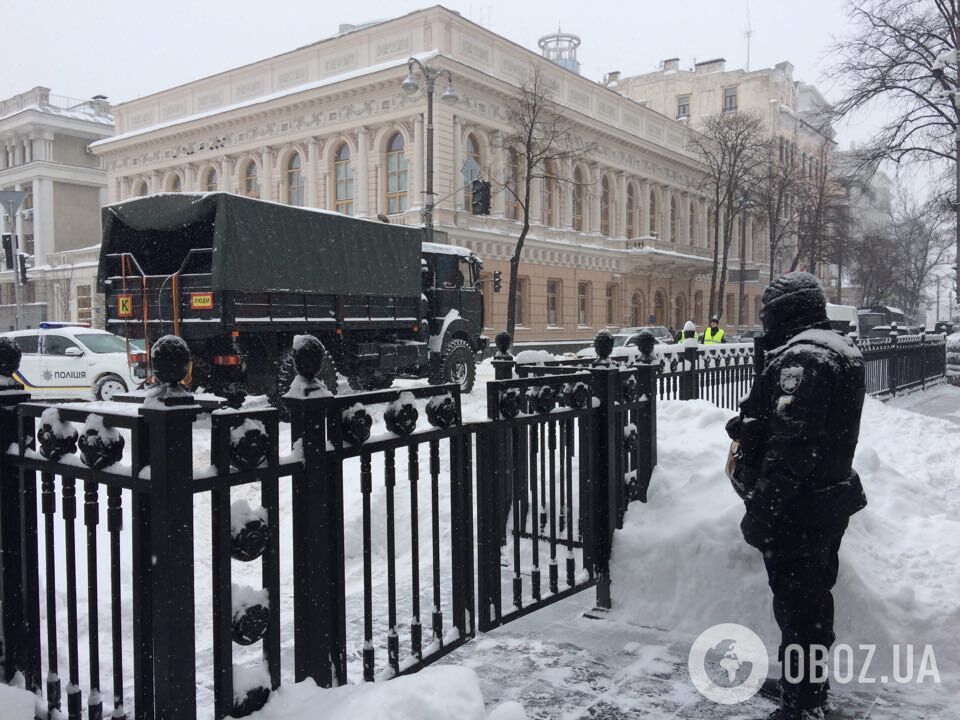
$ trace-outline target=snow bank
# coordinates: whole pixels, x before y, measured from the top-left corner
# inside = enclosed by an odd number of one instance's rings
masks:
[[[530,364],[543,365],[544,363],[557,360],[558,358],[548,351],[542,350],[523,350],[514,357],[515,362],[519,364]]]
[[[7,718],[29,718],[34,717],[35,707],[39,707],[36,696],[20,688],[5,684],[0,681],[0,717]],[[45,709],[46,705],[44,703],[41,708]]]
[[[484,720],[486,716],[483,699],[476,674],[472,670],[455,666],[432,666],[414,674],[383,682],[349,685],[334,689],[322,689],[310,680],[291,686],[284,686],[272,695],[264,709],[249,716],[251,720],[314,720],[319,717],[328,720],[464,720]],[[496,716],[507,720],[518,720],[525,716],[515,713]]]
[[[854,464],[862,479],[870,505],[852,518],[843,542],[839,580],[835,592],[837,641],[853,645],[870,642],[889,649],[893,643],[933,644],[941,673],[960,671],[960,606],[960,489],[956,461],[960,447],[955,425],[866,399],[860,441]],[[677,631],[694,636],[716,623],[739,622],[760,634],[775,657],[779,636],[770,605],[771,600],[761,555],[743,541],[739,527],[744,508],[723,473],[729,443],[722,426],[733,413],[699,400],[658,404],[658,466],[652,478],[648,505],[633,505],[615,539],[612,570],[615,615],[625,621]]]

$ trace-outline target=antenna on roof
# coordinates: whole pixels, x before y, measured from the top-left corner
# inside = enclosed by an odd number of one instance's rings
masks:
[[[751,40],[753,32],[750,16],[750,11],[749,0],[746,0],[746,5],[747,27],[744,36],[746,39],[746,48],[747,52],[746,63],[746,71],[750,72],[751,48]]]

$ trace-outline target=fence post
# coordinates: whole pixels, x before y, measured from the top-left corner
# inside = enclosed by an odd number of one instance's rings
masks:
[[[301,444],[303,471],[293,475],[293,513],[292,517],[294,580],[294,673],[296,683],[311,677],[321,688],[346,684],[346,641],[342,467],[327,451],[328,419],[330,402],[326,388],[317,378],[325,351],[318,339],[307,336],[294,350],[293,359],[301,392],[298,397],[289,396],[284,399],[291,416],[291,440]]]
[[[647,502],[647,493],[653,470],[657,463],[657,433],[656,382],[657,366],[650,364],[641,364],[637,366],[641,397],[645,397],[646,401],[640,413],[639,444],[637,479],[638,499],[642,502]]]
[[[25,518],[28,514],[36,515],[35,499],[32,510],[22,491],[23,487],[18,471],[9,464],[4,451],[0,457],[0,618],[0,664],[4,681],[10,682],[18,671],[23,674],[26,690],[37,691],[41,683],[40,625],[38,597],[31,598],[31,590],[36,591],[36,583],[27,583],[24,572],[36,572],[36,563],[29,563],[28,536]],[[13,377],[19,366],[21,351],[9,338],[0,338],[0,381],[8,390],[0,396],[0,448],[5,449],[18,441],[18,428],[17,406],[31,397]],[[33,537],[33,548],[36,555],[36,538]]]
[[[496,380],[505,380],[512,379],[515,362],[509,351],[512,340],[510,334],[505,331],[501,331],[495,338],[495,342],[497,347],[497,351],[492,362],[494,367]]]
[[[154,716],[158,719],[196,720],[196,677],[193,503],[193,449],[192,426],[201,409],[178,383],[186,375],[190,359],[190,351],[183,340],[169,336],[155,343],[152,353],[155,376],[163,383],[139,410],[148,428],[151,464],[149,472],[152,618]]]
[[[699,363],[699,347],[696,345],[686,345],[683,350],[683,358],[684,366],[681,374],[680,395],[680,400],[693,400],[699,398],[697,378],[697,370]]]
[[[622,447],[622,427],[618,427],[616,408],[619,392],[619,369],[600,366],[591,369],[594,380],[594,393],[600,404],[596,419],[596,464],[595,480],[591,499],[594,535],[594,551],[595,575],[597,579],[597,607],[606,610],[612,608],[611,593],[610,560],[613,536],[618,517],[618,487],[623,478],[617,478],[618,454]]]
[[[888,386],[891,396],[896,396],[898,378],[899,362],[897,323],[892,323],[890,332],[891,350],[888,365]]]

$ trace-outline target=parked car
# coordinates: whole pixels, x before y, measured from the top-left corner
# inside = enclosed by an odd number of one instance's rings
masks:
[[[742,333],[744,334],[731,336],[730,341],[733,343],[753,343],[756,338],[763,335],[763,328],[759,326],[756,326]]]
[[[95,398],[99,400],[107,400],[134,387],[142,381],[132,371],[132,355],[143,351],[131,346],[129,359],[126,341],[117,335],[81,324],[42,322],[38,328],[2,333],[0,337],[9,337],[21,349],[22,357],[16,378],[35,399]]]
[[[616,353],[618,348],[636,347],[639,340],[639,333],[646,331],[653,335],[658,344],[673,344],[674,340],[665,326],[644,326],[642,327],[631,327],[623,328],[613,335],[614,341],[614,352]],[[577,357],[584,358],[596,357],[596,353],[592,345],[575,353]]]

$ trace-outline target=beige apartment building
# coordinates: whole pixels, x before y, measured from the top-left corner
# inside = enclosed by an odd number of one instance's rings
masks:
[[[519,174],[503,141],[510,131],[506,109],[518,96],[522,78],[537,64],[557,88],[554,97],[575,132],[596,144],[593,153],[555,171],[578,182],[539,183],[533,190],[532,225],[520,269],[518,342],[587,341],[601,328],[649,323],[678,327],[691,317],[701,327],[705,320],[712,254],[708,204],[698,190],[701,168],[687,143],[688,127],[578,73],[575,37],[560,34],[542,40],[543,55],[524,48],[438,5],[387,21],[342,28],[337,35],[305,47],[115,106],[116,135],[93,144],[91,150],[103,159],[108,175],[110,202],[161,191],[228,191],[282,203],[323,208],[363,217],[386,215],[392,223],[421,224],[426,169],[424,81],[418,93],[408,98],[401,89],[410,57],[451,75],[457,103],[439,101],[448,79],[437,80],[434,153],[435,223],[451,243],[467,247],[483,258],[488,335],[505,327],[508,261],[520,229],[520,209],[499,187]],[[472,215],[461,167],[472,157],[495,187],[490,216]],[[763,265],[761,236],[754,232],[748,245],[747,267]],[[750,287],[746,299],[748,324],[756,321],[760,288]],[[493,293],[490,278],[495,270],[503,272],[503,293]],[[728,285],[730,301],[738,290]]]
[[[103,96],[85,100],[54,96],[48,88],[38,87],[0,102],[0,188],[28,193],[14,219],[0,211],[0,230],[6,234],[15,229],[21,251],[27,253],[28,279],[21,289],[23,327],[34,327],[43,320],[60,320],[99,323],[95,284],[100,240],[100,208],[107,199],[107,176],[100,159],[88,150],[90,143],[113,134],[113,120],[109,104]],[[0,331],[14,328],[14,275],[0,259]]]
[[[695,130],[703,118],[725,112],[747,112],[757,115],[774,138],[779,140],[780,161],[789,154],[808,176],[823,172],[829,167],[836,146],[834,130],[824,118],[829,105],[816,86],[793,79],[794,67],[790,62],[780,62],[773,67],[754,70],[737,69],[727,70],[724,58],[695,62],[692,69],[681,69],[678,57],[662,61],[659,71],[617,79],[613,86],[628,97]],[[774,272],[787,270],[797,247],[795,236],[774,261]],[[834,267],[817,267],[817,272],[824,283],[834,283]],[[747,217],[748,233],[760,222],[755,218]],[[763,272],[760,282],[768,280]]]

